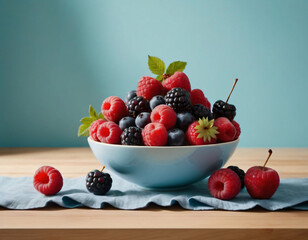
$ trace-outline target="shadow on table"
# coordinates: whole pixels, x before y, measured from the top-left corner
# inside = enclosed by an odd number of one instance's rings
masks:
[[[1,148],[0,146],[0,156],[14,155],[18,155],[22,154],[23,155],[27,154],[42,153],[48,153],[55,152],[59,153],[59,151],[66,149],[64,148],[43,148],[45,147],[39,148],[15,148],[17,147],[11,148]],[[90,153],[90,148],[89,151]]]

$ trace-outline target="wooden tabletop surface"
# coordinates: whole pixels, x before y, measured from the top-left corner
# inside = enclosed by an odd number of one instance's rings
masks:
[[[64,209],[60,207],[51,207],[34,210],[8,210],[0,207],[0,239],[73,239],[88,239],[96,237],[98,239],[127,239],[131,238],[138,239],[204,239],[208,236],[212,239],[240,239],[244,238],[257,239],[263,238],[270,239],[308,239],[308,211],[285,210],[272,212],[258,208],[247,211],[222,211],[218,210],[208,211],[192,211],[184,210],[177,206],[165,208],[156,206],[152,206],[139,210],[120,210],[110,207],[100,210],[83,208],[71,209]],[[98,168],[100,166],[89,148],[0,148],[0,175],[11,176],[33,176],[36,169],[43,165],[50,165],[61,171],[62,175],[66,178],[84,176],[89,170]],[[308,149],[286,149],[278,148],[273,150],[273,154],[268,166],[277,170],[281,178],[308,177]],[[267,149],[242,149],[238,148],[227,165],[238,165],[246,171],[250,166],[262,165],[267,156]]]

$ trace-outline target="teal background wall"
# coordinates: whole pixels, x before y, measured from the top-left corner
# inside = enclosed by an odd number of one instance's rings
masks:
[[[129,1],[90,1],[76,0],[72,1],[0,0],[0,132],[0,147],[41,146],[87,146],[86,139],[76,137],[80,118],[86,115],[90,104],[99,110],[103,99],[111,95],[116,95],[123,98],[128,90],[134,89],[140,77],[151,74],[147,67],[147,55],[159,56],[167,63],[176,60],[188,61],[185,72],[189,76],[193,88],[202,88],[211,102],[226,98],[235,78],[240,78],[230,102],[238,108],[236,119],[242,126],[241,147],[308,147],[307,135],[308,129],[307,123],[308,53],[308,1],[302,0],[246,0],[190,1],[186,0],[150,1],[137,0]]]

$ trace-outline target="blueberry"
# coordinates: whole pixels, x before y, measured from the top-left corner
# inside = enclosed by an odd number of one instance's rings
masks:
[[[189,125],[193,122],[194,122],[194,117],[191,113],[187,112],[183,112],[185,113],[178,113],[177,115],[177,119],[176,126],[180,129],[184,131],[186,131]]]
[[[180,129],[174,128],[168,131],[168,138],[167,145],[172,146],[182,146],[184,144],[185,140],[185,132]]]
[[[163,104],[165,104],[165,100],[163,96],[159,95],[155,96],[150,100],[150,107],[152,111],[156,106]]]
[[[140,128],[144,128],[147,124],[151,122],[150,115],[150,113],[148,112],[143,112],[139,114],[136,118],[135,122],[136,126]]]
[[[135,126],[135,119],[132,117],[127,116],[127,117],[122,118],[119,122],[119,127],[120,127],[122,131],[126,128],[130,127],[131,126]]]
[[[136,90],[131,90],[133,91],[128,92],[125,98],[125,103],[128,103],[128,101],[137,96]]]

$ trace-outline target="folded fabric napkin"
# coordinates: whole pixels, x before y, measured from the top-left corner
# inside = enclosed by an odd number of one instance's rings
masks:
[[[28,177],[20,177],[16,178],[0,176],[0,206],[10,209],[29,209],[42,208],[47,206],[51,203],[67,208],[85,207],[94,208],[103,208],[106,203],[120,209],[136,209],[143,208],[152,203],[162,206],[170,206],[177,203],[183,208],[191,210],[210,210],[214,209],[235,210],[245,210],[260,206],[265,209],[273,211],[283,209],[288,207],[303,210],[308,210],[308,178],[303,178],[281,179],[279,187],[277,191],[271,199],[267,200],[260,200],[252,199],[244,188],[234,199],[227,201],[220,200],[212,197],[207,188],[207,178],[182,190],[172,191],[155,191],[145,190],[112,174],[113,182],[111,190],[104,196],[97,196],[88,192],[85,186],[85,177],[65,179],[62,190],[54,196],[45,196],[34,189],[32,182],[34,178]]]

